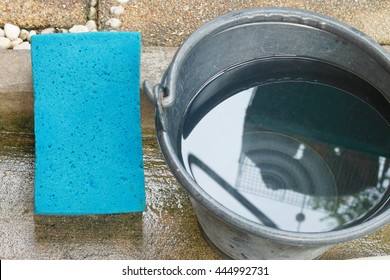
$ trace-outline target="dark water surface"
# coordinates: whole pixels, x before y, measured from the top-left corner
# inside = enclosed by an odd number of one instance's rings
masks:
[[[371,85],[350,72],[316,60],[301,58],[286,58],[280,57],[249,62],[227,69],[212,79],[201,89],[188,108],[183,124],[182,157],[185,166],[198,184],[218,202],[245,218],[272,227],[288,231],[307,232],[318,232],[335,230],[362,221],[380,209],[389,197],[390,169],[390,113],[388,100]]]

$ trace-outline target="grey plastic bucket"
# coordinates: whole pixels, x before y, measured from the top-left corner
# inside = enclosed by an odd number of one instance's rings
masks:
[[[390,97],[390,56],[382,47],[356,29],[329,17],[300,9],[280,8],[257,8],[231,12],[206,24],[194,32],[179,49],[159,84],[155,85],[148,81],[144,81],[144,92],[156,109],[156,130],[161,149],[168,165],[179,182],[187,190],[201,228],[209,242],[228,258],[239,259],[314,259],[335,244],[345,242],[365,236],[390,223],[390,204],[388,199],[375,214],[365,221],[347,228],[328,232],[306,233],[284,231],[268,227],[245,219],[219,203],[199,186],[185,169],[180,157],[180,120],[184,117],[185,109],[203,84],[220,71],[243,61],[267,57],[286,56],[301,56],[317,58],[348,70],[363,78],[384,94],[388,101]]]

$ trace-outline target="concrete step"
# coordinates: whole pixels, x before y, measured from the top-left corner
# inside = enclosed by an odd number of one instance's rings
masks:
[[[33,93],[31,60],[30,51],[26,50],[4,50],[0,52],[0,56],[2,63],[0,70],[0,130],[31,132],[33,131]],[[171,61],[177,48],[169,48],[143,47],[141,57],[141,85],[144,80],[150,80],[156,83],[160,81],[163,73]],[[144,97],[142,100],[146,109],[142,112],[143,119],[149,118],[154,114],[146,114],[145,111],[151,109]],[[154,129],[154,121],[152,117],[152,120],[143,125],[144,129]]]
[[[77,24],[84,24],[87,20],[88,0],[63,0],[59,1],[47,0],[42,0],[38,1],[32,0],[2,0],[0,3],[0,27],[3,27],[5,23],[12,23],[21,27],[26,28],[36,29],[48,27],[57,27],[68,28]]]
[[[96,7],[99,30],[124,30],[141,31],[143,35],[143,44],[147,46],[155,46],[178,47],[197,28],[214,18],[231,11],[240,9],[267,6],[280,6],[301,8],[321,13],[338,19],[355,27],[368,35],[381,44],[390,44],[390,0],[264,0],[217,0],[213,1],[195,0],[173,0],[161,1],[139,0],[98,0]],[[0,5],[0,28],[7,22],[15,24],[23,28],[40,29],[47,27],[69,28],[74,25],[87,23],[90,10],[90,1],[96,0],[64,0],[60,1],[46,0],[1,0]],[[121,26],[117,28],[110,27],[105,23],[112,18],[120,19]],[[124,13],[116,14],[111,8],[120,6]]]
[[[277,0],[247,0],[243,1],[231,0],[216,0],[212,1],[196,0],[180,0],[156,1],[144,0],[130,1],[124,6],[125,12],[117,17],[110,12],[110,7],[119,5],[117,0],[99,0],[99,17],[100,29],[110,29],[104,24],[109,18],[118,17],[122,23],[120,30],[138,30],[142,32],[145,45],[162,46],[178,46],[196,29],[209,20],[231,11],[240,9],[267,6],[280,6],[301,8],[325,14],[347,23],[359,29],[377,41],[383,44],[390,44],[390,0]]]

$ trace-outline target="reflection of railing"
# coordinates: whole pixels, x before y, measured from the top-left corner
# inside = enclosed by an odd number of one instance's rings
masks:
[[[232,186],[227,182],[213,170],[198,158],[191,154],[188,156],[188,160],[191,174],[192,174],[193,178],[197,178],[193,175],[192,166],[194,165],[201,169],[217,183],[226,191],[231,195],[241,204],[254,215],[266,226],[274,228],[278,228],[276,224],[254,205],[249,201],[242,195]]]
[[[285,203],[299,207],[301,212],[297,214],[297,222],[299,215],[303,215],[303,208],[328,214],[322,218],[323,220],[332,219],[337,222],[338,226],[333,229],[340,229],[361,223],[374,215],[383,211],[390,202],[390,190],[388,185],[384,186],[384,178],[388,178],[385,173],[390,168],[387,159],[384,165],[384,170],[378,179],[379,186],[371,186],[370,188],[358,190],[353,194],[343,194],[332,197],[322,196],[312,196],[305,193],[300,193],[295,190],[284,188],[273,188],[265,182],[262,177],[260,168],[248,157],[244,154],[241,154],[239,168],[239,172],[236,183],[237,190],[243,193],[249,193],[264,198]],[[351,178],[352,182],[356,178]],[[373,171],[368,170],[369,173]]]
[[[301,207],[306,208],[312,209],[314,205],[313,202],[306,194],[297,192],[287,188],[283,188],[275,189],[267,187],[266,182],[264,182],[259,168],[246,156],[243,153],[240,158],[239,173],[237,178],[236,185],[237,190],[273,200],[282,202]]]
[[[362,159],[352,157],[348,158],[339,158],[337,163],[332,163],[333,176],[338,184],[337,191],[331,196],[319,196],[317,200],[320,199],[324,201],[321,208],[326,211],[330,211],[336,207],[336,202],[341,203],[343,196],[347,194],[351,195],[356,194],[375,187],[379,184],[378,191],[383,193],[388,187],[383,187],[381,182],[386,178],[383,174],[378,174],[377,162],[372,158],[364,158],[365,162],[358,163]],[[290,186],[275,188],[263,181],[261,169],[246,155],[242,154],[240,158],[239,172],[236,183],[236,186],[238,190],[248,193],[298,206],[302,206],[305,199],[306,201],[304,207],[312,209],[319,205],[316,201],[310,198],[305,196],[309,193],[300,192]]]
[[[250,194],[273,201],[297,207],[296,219],[298,223],[304,220],[304,209],[317,212],[322,218],[318,222],[329,220],[336,224],[334,228],[348,227],[356,221],[360,222],[372,216],[381,206],[386,196],[389,197],[390,192],[387,186],[383,186],[385,174],[389,168],[388,160],[384,159],[380,167],[378,156],[366,153],[335,147],[319,141],[314,142],[307,139],[303,140],[294,138],[290,135],[262,130],[244,133],[237,179],[235,185],[238,192]]]

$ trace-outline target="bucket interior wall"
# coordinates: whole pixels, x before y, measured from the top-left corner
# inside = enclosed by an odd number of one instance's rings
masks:
[[[386,96],[390,96],[390,88],[389,69],[365,50],[365,45],[352,37],[336,35],[324,30],[301,24],[277,22],[256,22],[253,18],[251,23],[241,22],[223,25],[200,40],[190,47],[186,46],[186,55],[181,59],[178,73],[169,80],[166,86],[169,90],[173,90],[176,97],[173,105],[166,109],[167,119],[174,119],[179,120],[183,118],[188,105],[203,85],[216,74],[227,68],[245,61],[261,58],[277,56],[309,57],[333,64],[354,73],[373,85]],[[181,122],[168,122],[168,131],[174,150],[179,153],[181,137]]]

